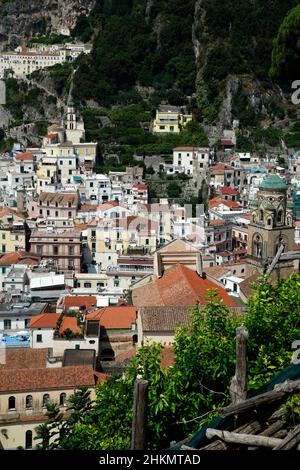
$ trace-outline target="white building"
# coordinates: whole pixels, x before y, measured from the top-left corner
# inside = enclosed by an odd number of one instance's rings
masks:
[[[81,53],[88,54],[91,52],[91,45],[79,43],[77,44],[69,43],[65,44],[48,45],[44,44],[36,44],[30,49],[24,46],[19,46],[14,51],[0,52],[0,78],[4,78],[7,72],[8,72],[13,74],[15,78],[23,78],[27,75],[37,70],[50,67],[56,64],[60,64],[68,60],[75,60]]]
[[[178,147],[173,149],[173,173],[184,173],[188,175],[193,175],[193,172],[203,168],[207,168],[209,165],[209,148],[183,147]]]
[[[63,50],[48,52],[44,51],[36,52],[28,50],[26,47],[20,47],[17,51],[11,52],[0,52],[0,78],[4,78],[7,72],[12,72],[15,78],[23,78],[27,75],[37,70],[50,67],[56,64],[65,62],[67,58],[67,51]]]
[[[101,174],[92,174],[91,176],[87,175],[82,176],[83,183],[85,187],[86,193],[86,199],[91,201],[95,201],[96,203],[101,204],[105,202],[110,200],[111,196],[111,183],[109,177],[105,175]]]

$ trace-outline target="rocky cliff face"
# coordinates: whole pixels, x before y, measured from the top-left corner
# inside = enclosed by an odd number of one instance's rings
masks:
[[[0,48],[6,47],[10,48],[15,47],[30,37],[37,35],[47,35],[53,33],[60,33],[61,28],[73,28],[76,22],[77,17],[81,14],[89,14],[96,0],[4,0],[0,0]]]

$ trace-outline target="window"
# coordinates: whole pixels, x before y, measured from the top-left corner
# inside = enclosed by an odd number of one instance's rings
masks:
[[[36,341],[38,343],[42,343],[43,342],[42,339],[42,334],[37,334]]]
[[[89,282],[85,282],[84,284],[84,288],[91,288],[91,283]]]
[[[54,255],[58,255],[58,246],[54,246],[53,249],[53,253]]]
[[[4,329],[7,330],[5,329],[10,330],[11,328],[11,320],[9,319],[5,319],[4,322]]]
[[[37,245],[37,254],[42,254],[42,245]]]
[[[50,405],[50,398],[49,394],[44,394],[43,397],[43,407],[46,407],[49,403]]]
[[[33,431],[30,430],[26,431],[25,436],[25,449],[31,449],[32,447],[32,432]]]
[[[69,254],[70,256],[74,255],[74,247],[73,246],[69,246]]]
[[[27,410],[28,408],[32,408],[33,406],[33,399],[32,395],[27,395],[26,398],[26,406]]]
[[[59,402],[60,406],[65,406],[66,404],[66,393],[61,393],[60,396],[60,400]]]
[[[16,401],[14,396],[10,396],[8,400],[8,409],[10,410],[14,410],[16,407]]]
[[[4,232],[2,235],[2,238],[4,241],[6,236]]]
[[[72,212],[70,210],[68,213],[68,217],[71,218],[72,216]]]

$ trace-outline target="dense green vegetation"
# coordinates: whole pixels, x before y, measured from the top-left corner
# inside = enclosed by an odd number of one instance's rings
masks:
[[[191,42],[194,0],[179,2],[175,0],[154,0],[147,17],[145,10],[145,2],[141,0],[132,1],[128,0],[123,2],[103,0],[98,2],[89,19],[80,18],[80,22],[84,24],[83,33],[89,35],[89,26],[93,21],[100,30],[95,38],[92,54],[88,57],[82,57],[75,77],[75,96],[80,100],[94,99],[105,106],[117,101],[119,97],[119,92],[131,90],[138,83],[143,86],[153,86],[165,95],[172,90],[175,101],[182,101],[183,96],[192,94],[195,89],[195,60]],[[159,29],[156,21],[159,13]]]
[[[178,329],[174,346],[175,362],[173,366],[165,369],[161,366],[162,345],[158,344],[146,345],[139,349],[131,364],[126,370],[124,376],[113,376],[105,383],[98,385],[95,405],[92,409],[85,389],[79,390],[71,401],[71,417],[66,421],[50,408],[51,415],[48,423],[40,426],[38,436],[43,438],[42,449],[52,448],[101,450],[128,449],[130,444],[133,398],[133,386],[137,375],[149,381],[148,420],[147,428],[148,446],[151,450],[167,447],[172,439],[179,440],[198,430],[202,424],[216,415],[221,407],[230,402],[229,388],[235,367],[235,331],[237,326],[243,323],[249,331],[248,351],[249,369],[249,388],[256,388],[262,385],[289,363],[292,355],[292,341],[299,339],[300,276],[295,274],[286,280],[279,280],[276,287],[262,278],[255,287],[254,294],[248,303],[249,310],[245,317],[234,317],[212,291],[207,295],[209,303],[205,306],[198,306],[192,309],[190,327]],[[49,432],[57,437],[53,445],[49,441]]]
[[[118,162],[114,157],[109,166],[114,165],[110,169],[119,169],[125,165],[135,163],[134,156],[157,155],[165,155],[169,157],[172,153],[173,148],[180,145],[196,145],[204,146],[208,145],[208,139],[201,125],[195,121],[188,123],[185,129],[180,134],[176,134],[155,135],[149,132],[150,120],[153,115],[151,106],[145,102],[138,104],[132,104],[120,107],[110,108],[97,108],[99,109],[88,108],[84,109],[82,113],[85,123],[86,130],[88,140],[98,141],[107,155],[116,154],[120,157]],[[109,162],[105,162],[106,169]],[[105,171],[99,168],[98,171]]]
[[[209,52],[200,57],[201,78],[198,82],[197,90],[199,104],[205,118],[209,120],[216,118],[222,96],[224,81],[229,75],[248,75],[264,81],[268,79],[271,62],[273,42],[283,18],[291,8],[298,4],[298,0],[254,0],[250,2],[246,0],[234,1],[236,0],[204,0],[200,9],[198,26],[196,33],[202,41],[202,49],[207,48]],[[204,34],[201,16],[205,10],[205,25]]]
[[[292,82],[294,80],[299,78],[300,45],[300,5],[298,5],[290,11],[284,19],[280,27],[274,43],[272,59],[271,75],[279,77],[283,80]]]
[[[29,42],[29,47],[36,43],[37,44],[44,44],[48,45],[59,44],[69,41],[69,37],[64,35],[52,34],[54,35],[46,36],[37,36],[32,38]]]

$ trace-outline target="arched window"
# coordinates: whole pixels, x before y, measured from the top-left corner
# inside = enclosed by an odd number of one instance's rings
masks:
[[[272,219],[269,217],[267,221],[267,224],[270,228],[272,225]]]
[[[264,217],[264,213],[263,210],[261,210],[259,211],[260,217],[260,221],[263,221]]]
[[[44,394],[43,397],[43,407],[46,407],[49,403],[50,405],[50,398],[49,394]]]
[[[27,395],[26,398],[26,408],[32,408],[33,406],[33,399],[32,395]]]
[[[31,449],[32,447],[32,432],[33,431],[30,430],[26,431],[25,436],[25,449]]]
[[[255,234],[253,238],[253,245],[252,254],[257,257],[262,257],[262,245],[263,245],[262,241],[262,237],[258,234]]]
[[[16,401],[14,396],[10,396],[8,400],[8,409],[11,410],[11,409],[15,409]]]
[[[66,393],[61,393],[60,396],[60,403],[59,401],[60,406],[65,406],[66,404]]]
[[[277,221],[278,223],[282,223],[283,215],[283,211],[281,208],[277,213]]]

